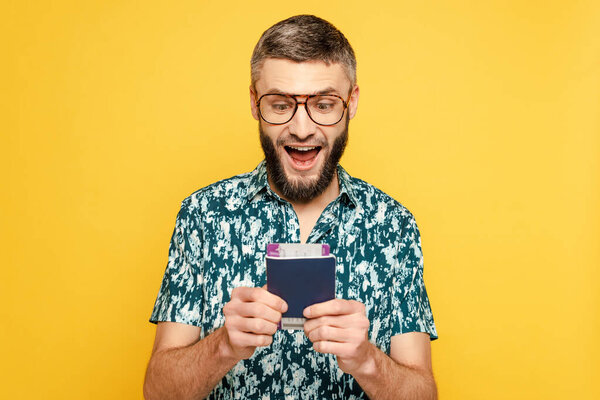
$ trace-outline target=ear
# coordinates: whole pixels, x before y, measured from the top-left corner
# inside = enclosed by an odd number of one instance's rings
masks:
[[[251,111],[254,118],[254,119],[259,120],[259,116],[258,111],[256,104],[257,96],[255,91],[251,84],[249,88],[250,93]]]
[[[352,119],[355,115],[357,111],[359,96],[359,86],[355,85],[352,90],[349,101],[348,106],[349,118]]]

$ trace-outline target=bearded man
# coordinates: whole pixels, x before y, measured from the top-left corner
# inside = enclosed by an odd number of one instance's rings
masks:
[[[344,35],[327,21],[310,15],[299,15],[281,21],[264,32],[254,50],[251,61],[250,97],[252,114],[259,124],[260,141],[266,158],[252,172],[225,179],[194,192],[182,202],[169,248],[169,260],[149,322],[157,323],[156,337],[143,388],[146,399],[393,399],[436,399],[437,392],[432,370],[430,341],[438,338],[424,282],[420,235],[413,215],[397,201],[371,185],[348,174],[338,163],[347,144],[349,120],[355,116],[359,99],[354,52]],[[267,243],[326,243],[336,259],[335,299],[304,308],[304,330],[276,329],[288,305],[279,297],[266,290],[265,258]]]

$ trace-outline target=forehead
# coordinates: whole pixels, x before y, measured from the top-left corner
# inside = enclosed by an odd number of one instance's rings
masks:
[[[290,60],[269,58],[264,62],[260,72],[260,77],[256,82],[256,89],[259,94],[262,94],[279,90],[284,93],[297,94],[310,94],[318,92],[328,88],[332,88],[334,92],[341,96],[346,96],[350,89],[350,82],[341,64],[337,63],[332,63],[328,65],[321,61],[295,62]]]

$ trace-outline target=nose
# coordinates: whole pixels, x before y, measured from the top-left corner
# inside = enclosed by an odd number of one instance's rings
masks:
[[[289,123],[289,132],[294,135],[300,139],[304,139],[316,133],[316,125],[310,118],[307,112],[306,105],[305,101],[304,103],[298,102],[298,108],[295,114],[292,119]]]

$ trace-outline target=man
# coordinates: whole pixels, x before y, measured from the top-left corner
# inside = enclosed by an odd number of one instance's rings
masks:
[[[169,260],[150,321],[157,324],[156,339],[143,386],[146,399],[354,399],[435,399],[437,395],[431,367],[430,340],[438,339],[423,279],[423,269],[419,232],[412,214],[397,201],[365,182],[352,177],[338,164],[347,142],[349,121],[356,113],[359,96],[354,52],[345,37],[331,24],[314,16],[300,15],[278,23],[263,33],[252,55],[250,93],[252,114],[259,122],[260,141],[266,157],[254,171],[227,179],[194,192],[182,202],[170,246]],[[277,324],[288,307],[282,299],[266,291],[265,256],[268,242],[328,243],[336,259],[336,299],[306,307],[304,331],[277,330]]]

